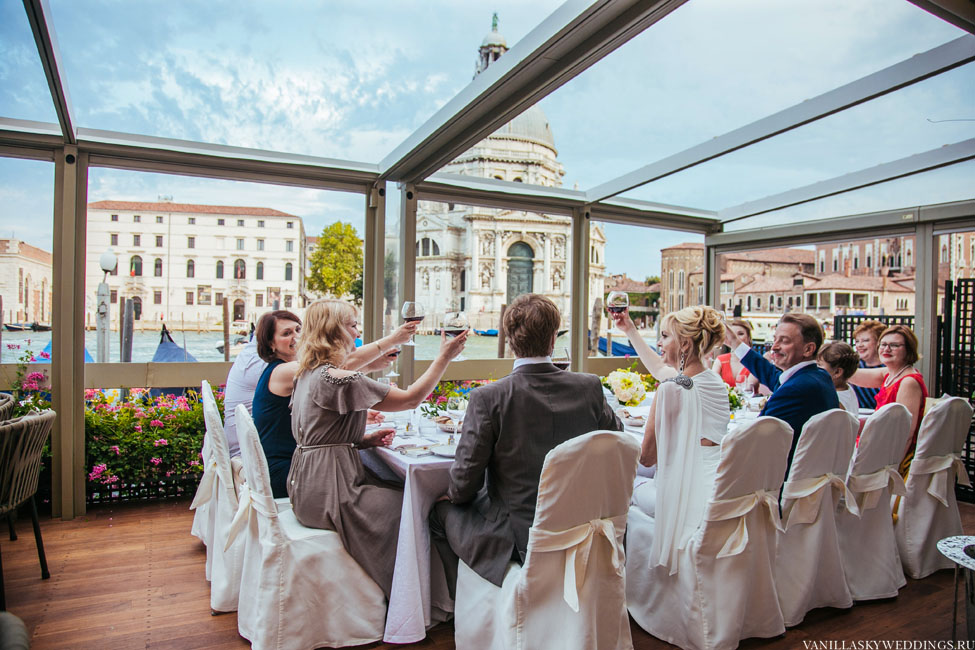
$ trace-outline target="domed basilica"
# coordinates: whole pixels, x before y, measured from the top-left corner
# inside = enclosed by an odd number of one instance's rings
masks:
[[[527,291],[549,296],[562,311],[564,328],[569,325],[571,302],[571,280],[569,273],[572,222],[567,216],[421,201],[417,205],[416,298],[435,316],[451,310],[465,310],[473,327],[480,329],[498,328],[501,307]],[[444,172],[553,187],[561,185],[564,170],[557,157],[555,142],[547,117],[537,105],[532,107],[444,167]],[[602,297],[605,268],[604,257],[605,237],[601,227],[592,224],[590,234],[589,295]],[[480,46],[475,75],[482,72],[508,50],[504,37],[498,33],[496,15],[493,27]]]

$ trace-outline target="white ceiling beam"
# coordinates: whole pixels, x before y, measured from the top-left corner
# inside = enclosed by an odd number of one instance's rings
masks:
[[[721,210],[718,214],[723,224],[846,192],[947,166],[975,158],[975,138],[974,138],[918,154],[781,193]]]
[[[73,112],[66,81],[63,76],[59,49],[55,32],[50,19],[51,15],[47,0],[22,0],[32,30],[40,59],[45,73],[64,140],[68,144],[76,144],[77,136],[72,117]]]
[[[424,179],[531,106],[585,70],[684,3],[687,0],[569,0],[536,27],[503,56],[484,71],[382,161],[380,167],[382,179],[411,183]]]
[[[975,60],[975,36],[964,36],[840,87],[670,156],[597,186],[587,191],[587,197],[591,202],[599,201],[692,167],[804,125],[942,73]]]
[[[971,0],[908,0],[913,4],[945,21],[975,35],[975,1]]]

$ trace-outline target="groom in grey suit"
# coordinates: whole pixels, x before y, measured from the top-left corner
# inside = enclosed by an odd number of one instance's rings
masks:
[[[481,576],[500,587],[509,561],[525,562],[529,530],[533,523],[541,470],[546,454],[561,443],[582,434],[601,429],[622,430],[622,424],[604,398],[599,379],[593,375],[559,370],[550,359],[562,317],[553,301],[536,294],[525,294],[514,300],[504,314],[503,328],[516,358],[511,375],[472,391],[451,471],[447,496],[436,504],[430,515],[431,538],[443,561],[451,595],[456,583],[458,557]]]

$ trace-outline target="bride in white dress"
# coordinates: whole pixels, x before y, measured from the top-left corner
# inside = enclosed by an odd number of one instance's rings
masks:
[[[640,478],[631,502],[654,520],[653,542],[650,550],[651,566],[664,566],[670,574],[676,573],[678,552],[685,547],[702,520],[711,493],[720,455],[720,443],[727,430],[730,412],[726,385],[717,373],[705,367],[702,358],[724,339],[725,328],[721,314],[710,307],[696,305],[668,314],[661,323],[657,355],[643,342],[628,316],[615,318],[618,326],[629,335],[642,361],[661,382],[653,400],[644,435],[640,463],[645,466],[657,465],[655,478],[648,480]]]

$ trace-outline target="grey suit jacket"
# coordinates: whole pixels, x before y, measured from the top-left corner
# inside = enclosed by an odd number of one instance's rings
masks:
[[[594,375],[562,371],[550,363],[522,365],[507,377],[472,392],[455,458],[451,468],[448,495],[454,506],[445,521],[446,534],[452,548],[477,574],[500,586],[506,568],[515,550],[522,563],[526,553],[529,529],[533,523],[540,475],[546,453],[561,443],[582,434],[601,429],[622,430],[622,424],[604,398],[599,379]]]

